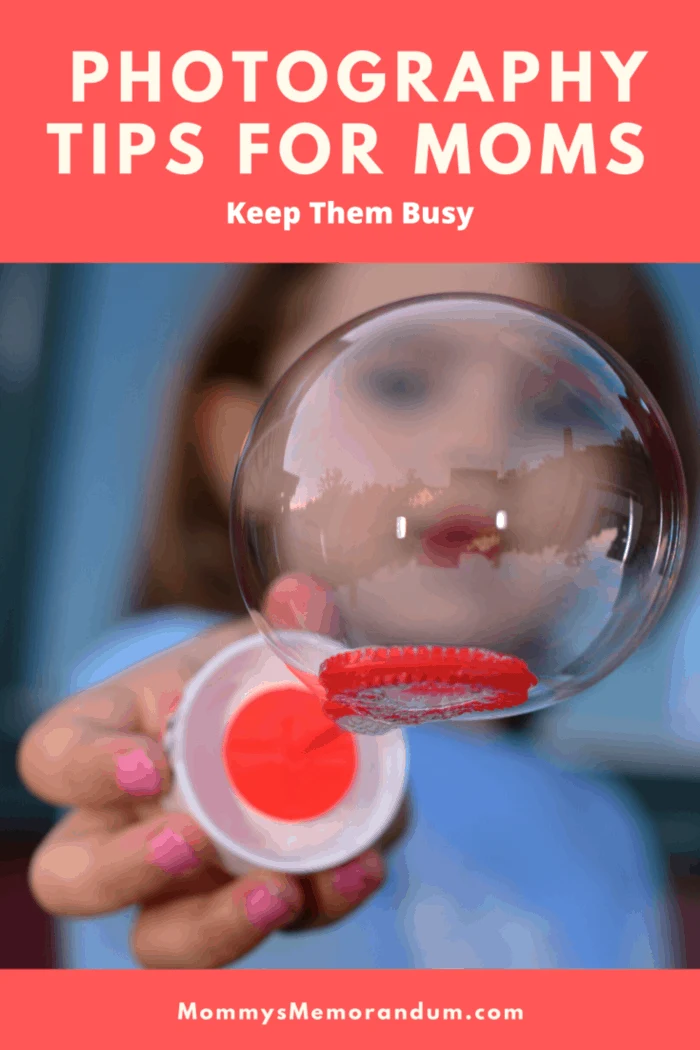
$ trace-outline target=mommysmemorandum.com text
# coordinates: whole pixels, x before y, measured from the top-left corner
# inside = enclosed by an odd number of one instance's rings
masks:
[[[441,1021],[524,1021],[524,1010],[518,1007],[488,1007],[467,1008],[426,1004],[422,1001],[402,1007],[381,1005],[369,1006],[349,1005],[317,1006],[306,1001],[292,1001],[282,1006],[225,1006],[204,1006],[194,1001],[187,1002],[179,1001],[177,1008],[177,1021],[234,1021],[253,1022],[266,1026],[271,1022],[300,1021]]]

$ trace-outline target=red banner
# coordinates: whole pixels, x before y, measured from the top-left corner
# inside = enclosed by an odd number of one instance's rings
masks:
[[[450,261],[690,261],[698,259],[698,155],[697,4],[692,0],[647,5],[627,0],[586,0],[585,5],[548,0],[471,5],[455,0],[418,5],[360,0],[332,10],[322,2],[187,5],[159,0],[68,0],[60,4],[11,4],[4,13],[0,58],[5,149],[0,178],[0,258],[18,261]]]
[[[388,1040],[406,1049],[437,1045],[444,1049],[469,1047],[510,1050],[514,1048],[590,1050],[592,1046],[650,1048],[685,1043],[696,1029],[700,976],[697,971],[581,972],[562,971],[338,971],[150,971],[3,971],[0,977],[0,996],[3,1002],[3,1040],[8,1047],[70,1046],[74,1050],[123,1050],[124,1046],[182,1048],[278,1047],[323,1048],[385,1047]]]

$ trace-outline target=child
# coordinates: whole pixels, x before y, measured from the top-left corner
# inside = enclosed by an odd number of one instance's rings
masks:
[[[554,308],[589,327],[627,357],[663,405],[683,452],[693,446],[683,382],[653,300],[637,272],[627,267],[355,266],[256,266],[201,354],[185,391],[139,602],[143,613],[76,670],[76,688],[89,691],[60,705],[30,732],[22,748],[21,767],[28,785],[55,804],[75,807],[38,851],[31,874],[35,894],[55,914],[102,916],[64,924],[67,965],[88,968],[133,967],[127,934],[132,915],[118,909],[137,906],[132,945],[137,962],[147,966],[247,966],[256,968],[389,967],[639,967],[672,965],[674,945],[663,874],[634,816],[611,789],[560,771],[493,728],[478,733],[449,725],[422,727],[410,732],[412,812],[385,862],[378,848],[339,870],[304,881],[262,872],[233,881],[218,868],[209,843],[185,815],[166,815],[157,803],[170,777],[158,739],[168,705],[195,668],[235,634],[249,630],[238,595],[228,547],[227,506],[235,461],[260,400],[290,364],[326,332],[369,309],[417,294],[490,291]],[[209,634],[202,632],[232,614],[242,618]],[[694,497],[694,459],[684,457]]]

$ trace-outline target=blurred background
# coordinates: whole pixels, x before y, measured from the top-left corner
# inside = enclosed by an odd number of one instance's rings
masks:
[[[15,774],[15,752],[22,733],[36,717],[68,692],[79,660],[128,612],[143,551],[139,545],[152,482],[158,427],[171,402],[175,379],[242,268],[208,265],[0,266],[0,473],[3,511],[0,517],[0,915],[0,967],[49,967],[57,964],[52,923],[33,902],[25,882],[30,855],[55,818],[53,812],[25,792]],[[526,724],[539,749],[570,767],[598,770],[624,783],[650,815],[672,873],[684,928],[686,966],[700,968],[700,566],[693,567],[693,581],[650,639],[621,669],[584,695]],[[648,266],[683,353],[700,408],[700,265]]]

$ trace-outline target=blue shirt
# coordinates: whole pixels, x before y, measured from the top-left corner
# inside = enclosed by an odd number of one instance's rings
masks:
[[[644,968],[674,966],[674,924],[661,863],[647,828],[630,803],[605,782],[564,771],[523,745],[446,726],[427,725],[408,731],[413,825],[391,855],[387,880],[378,893],[355,913],[332,927],[293,934],[276,933],[233,968],[290,969],[355,968]],[[74,689],[86,688],[211,626],[211,618],[194,610],[139,617],[126,622],[75,669]],[[69,968],[120,969],[137,967],[128,949],[130,911],[103,917],[61,922],[62,965]]]

